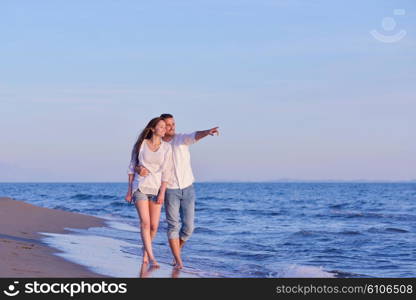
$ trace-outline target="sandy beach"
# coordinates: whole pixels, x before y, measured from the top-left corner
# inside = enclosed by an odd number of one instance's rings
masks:
[[[170,264],[160,262],[160,269],[141,267],[141,257],[126,261],[114,239],[108,244],[101,245],[100,251],[96,248],[102,240],[95,236],[83,236],[82,245],[82,250],[76,249],[80,253],[87,258],[86,264],[80,265],[55,254],[65,253],[59,250],[63,245],[66,250],[71,251],[71,244],[80,244],[80,240],[69,229],[86,229],[94,227],[107,227],[104,219],[82,214],[40,207],[5,197],[0,197],[0,277],[28,278],[67,278],[108,277],[89,270],[98,267],[108,266],[107,261],[113,262],[113,265],[122,264],[122,268],[125,272],[118,273],[115,277],[178,278],[200,277],[189,270],[176,271]],[[45,235],[55,235],[68,239],[60,242],[58,247],[45,243]],[[92,248],[94,259],[91,265],[91,254]],[[109,278],[114,276],[104,272]]]
[[[40,241],[41,235],[37,232],[62,233],[66,233],[65,228],[86,228],[104,226],[104,220],[90,216],[57,210],[48,209],[35,206],[8,198],[0,198],[0,260],[1,264],[0,273],[0,277],[103,277],[103,276],[90,271],[85,267],[72,263],[54,255],[58,251],[45,245]]]

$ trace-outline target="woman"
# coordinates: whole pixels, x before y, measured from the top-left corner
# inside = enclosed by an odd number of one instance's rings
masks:
[[[149,260],[154,267],[159,267],[152,250],[152,241],[156,235],[160,219],[161,208],[164,202],[166,188],[172,177],[173,167],[171,145],[161,139],[166,133],[166,125],[164,120],[160,118],[154,118],[148,123],[146,127],[141,133],[133,148],[131,161],[128,170],[128,191],[125,200],[129,203],[134,203],[136,207],[140,220],[141,236],[143,244],[143,264],[148,264]],[[135,168],[138,165],[143,166],[149,171],[148,175],[144,177],[137,175],[137,186],[133,187],[136,175]]]

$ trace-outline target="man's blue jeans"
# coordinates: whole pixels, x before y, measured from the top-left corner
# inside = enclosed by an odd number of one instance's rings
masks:
[[[194,186],[192,185],[184,189],[166,189],[165,200],[166,217],[168,225],[168,239],[179,239],[186,241],[190,238],[194,230],[195,202],[196,198]],[[182,228],[181,225],[181,220],[182,222]]]

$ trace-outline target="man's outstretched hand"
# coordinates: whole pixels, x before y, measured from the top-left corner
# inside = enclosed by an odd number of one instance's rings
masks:
[[[201,131],[197,131],[195,137],[196,141],[200,140],[200,139],[204,138],[209,135],[213,136],[215,133],[218,137],[219,133],[218,127],[214,127],[214,128],[206,130]]]
[[[213,136],[215,133],[218,137],[219,134],[219,130],[218,129],[219,127],[217,127],[207,130],[209,131],[209,135]]]

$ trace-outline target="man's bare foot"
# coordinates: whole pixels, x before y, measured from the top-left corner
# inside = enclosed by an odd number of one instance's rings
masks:
[[[152,261],[151,259],[151,267],[154,268],[160,268],[160,266],[156,260],[157,259],[153,259]]]
[[[180,259],[179,261],[175,260],[174,268],[177,269],[183,269],[184,265],[183,267],[183,263]]]

